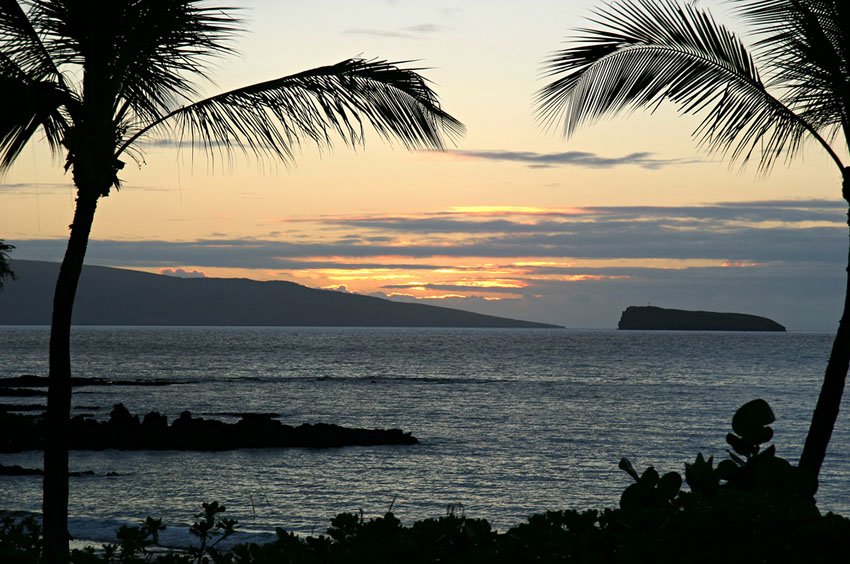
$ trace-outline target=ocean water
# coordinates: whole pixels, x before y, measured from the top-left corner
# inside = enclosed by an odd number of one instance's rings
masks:
[[[616,467],[621,456],[629,457],[636,467],[678,471],[698,453],[725,458],[725,438],[734,410],[748,399],[765,398],[777,414],[775,441],[779,454],[793,461],[799,456],[831,344],[829,333],[721,333],[476,329],[240,328],[102,328],[75,328],[71,341],[75,376],[176,382],[164,387],[85,387],[74,390],[74,411],[106,418],[113,404],[122,401],[134,414],[157,410],[173,418],[182,410],[227,419],[224,413],[246,411],[279,412],[284,423],[323,422],[412,431],[422,444],[411,446],[187,452],[72,452],[72,471],[94,470],[100,476],[71,478],[71,534],[98,542],[113,539],[116,526],[152,515],[165,517],[173,543],[185,541],[185,529],[201,501],[222,501],[249,539],[264,539],[276,526],[302,533],[322,533],[336,512],[362,510],[367,517],[381,515],[390,507],[405,522],[444,514],[450,505],[461,504],[467,516],[488,518],[501,531],[545,510],[613,506],[631,479]],[[47,373],[48,328],[0,327],[0,377]],[[821,510],[850,514],[850,424],[844,407],[822,475],[818,499]],[[38,513],[41,500],[40,477],[0,477],[0,509]],[[41,466],[41,453],[0,454],[0,463]]]

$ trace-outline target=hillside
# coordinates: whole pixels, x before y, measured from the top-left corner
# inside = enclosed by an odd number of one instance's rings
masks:
[[[361,326],[384,327],[480,327],[543,328],[556,326],[484,315],[447,308],[420,304],[400,303],[374,297],[309,288],[292,282],[274,281],[263,282],[245,279],[201,278],[186,279],[108,267],[87,266],[83,269],[72,322],[78,325],[173,325],[196,326]],[[53,291],[59,265],[49,262],[14,260],[12,264],[19,280],[7,282],[0,294],[0,325],[45,325],[50,323]]]

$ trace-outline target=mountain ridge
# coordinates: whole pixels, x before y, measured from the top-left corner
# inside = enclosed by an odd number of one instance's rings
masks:
[[[480,314],[432,305],[396,302],[376,297],[310,288],[290,281],[259,281],[242,278],[181,278],[111,267],[85,265],[83,270],[75,304],[73,324],[78,325],[274,326],[430,327],[557,328],[561,326]],[[58,263],[14,259],[11,264],[19,280],[7,282],[0,294],[0,325],[45,325],[50,323],[53,291],[59,267]]]

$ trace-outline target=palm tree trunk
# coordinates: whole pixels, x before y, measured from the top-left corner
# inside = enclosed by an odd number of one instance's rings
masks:
[[[71,404],[70,336],[73,305],[85,255],[98,198],[97,192],[79,190],[68,246],[60,270],[55,290],[49,350],[49,378],[47,404],[47,429],[44,456],[43,505],[44,544],[44,560],[52,564],[65,564],[69,557],[68,512],[68,463],[69,445],[68,428]]]
[[[838,416],[850,360],[850,251],[848,252],[847,281],[843,313],[834,341],[817,404],[812,419],[799,464],[800,468],[807,468],[817,476],[823,463],[834,426]],[[843,196],[850,205],[850,166],[843,169]],[[848,210],[848,227],[850,227],[850,210]]]

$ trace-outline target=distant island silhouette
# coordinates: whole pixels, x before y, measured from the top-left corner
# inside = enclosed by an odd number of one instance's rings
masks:
[[[458,327],[481,328],[560,328],[556,325],[504,318],[431,305],[396,302],[375,297],[309,288],[292,282],[215,278],[181,278],[100,266],[84,266],[75,305],[73,323],[79,325],[242,326],[335,326],[368,327]],[[0,296],[0,325],[50,325],[53,296],[59,265],[51,262],[14,260],[12,265],[18,281],[7,282]]]
[[[669,309],[653,306],[630,306],[623,311],[617,329],[626,330],[680,330],[703,331],[764,331],[781,332],[786,331],[785,327],[767,318],[753,315],[737,313],[725,313]]]

